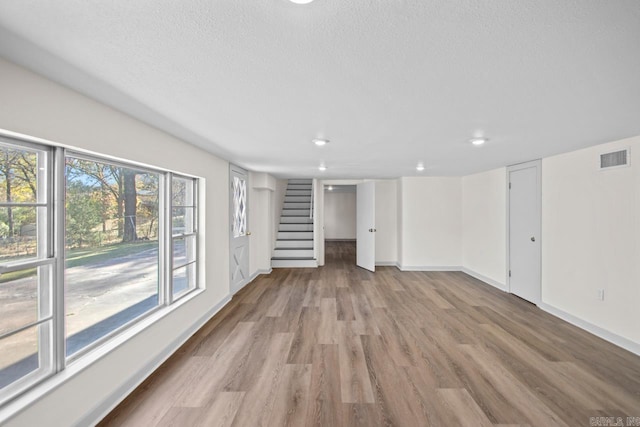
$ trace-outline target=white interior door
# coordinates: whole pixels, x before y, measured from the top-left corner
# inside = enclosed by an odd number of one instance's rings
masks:
[[[541,166],[539,161],[512,166],[508,168],[509,188],[508,204],[509,212],[509,285],[510,292],[522,298],[535,304],[539,304],[541,297],[541,253],[540,249],[541,213],[540,198],[541,194],[540,181]]]
[[[231,293],[234,294],[239,290],[248,282],[249,276],[249,237],[250,233],[247,229],[248,223],[248,194],[247,171],[231,164],[230,169],[230,217],[231,221],[230,228],[230,281]]]
[[[362,183],[357,185],[356,217],[356,247],[357,265],[373,272],[375,272],[375,181]]]

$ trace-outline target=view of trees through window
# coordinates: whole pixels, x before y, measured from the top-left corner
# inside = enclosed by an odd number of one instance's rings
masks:
[[[52,325],[51,302],[51,277],[53,262],[48,244],[50,219],[47,197],[48,152],[42,149],[0,144],[0,389],[24,378],[39,378],[51,372],[51,341]]]
[[[21,258],[36,256],[36,225],[37,207],[28,205],[37,202],[37,189],[38,185],[37,172],[37,152],[21,149],[7,148],[0,151],[0,200],[4,203],[0,211],[0,260],[5,261],[14,261]]]
[[[147,313],[173,302],[197,288],[197,179],[74,153],[65,149],[0,137],[0,405],[45,378],[65,368],[67,362],[84,357],[85,351],[96,347]],[[64,203],[58,203],[55,194],[64,195]]]
[[[66,230],[65,291],[67,354],[72,354],[113,331],[143,313],[158,305],[159,270],[159,174],[111,164],[71,157],[66,158]],[[87,304],[87,301],[99,301],[99,304]]]

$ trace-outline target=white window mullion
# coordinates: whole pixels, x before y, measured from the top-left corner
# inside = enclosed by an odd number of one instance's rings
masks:
[[[65,149],[58,147],[55,152],[53,187],[54,191],[53,201],[53,253],[55,257],[55,264],[53,270],[54,279],[53,282],[53,332],[53,358],[55,370],[60,371],[64,369],[66,362],[65,324],[64,320],[65,308],[64,304],[65,298],[64,292],[65,276],[64,266],[65,260],[65,168]]]
[[[173,282],[172,278],[173,252],[172,225],[172,173],[168,172],[164,174],[164,181],[165,185],[162,192],[161,205],[160,231],[161,245],[161,258],[163,278],[161,285],[164,295],[164,301],[165,305],[170,305],[173,301]]]

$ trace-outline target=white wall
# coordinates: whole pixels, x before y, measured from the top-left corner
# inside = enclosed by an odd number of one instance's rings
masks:
[[[256,183],[256,177],[266,175],[262,173],[258,174],[249,171],[249,199],[248,204],[249,224],[248,231],[252,233],[249,237],[250,246],[249,250],[250,262],[250,266],[249,271],[250,277],[260,273],[265,273],[271,270],[271,255],[273,247],[273,226],[274,228],[272,201],[274,191],[264,187],[256,188],[256,185],[261,185],[261,183]]]
[[[317,261],[318,266],[323,266],[325,263],[325,238],[324,215],[324,198],[325,194],[323,180],[313,179],[314,203],[313,207],[314,211],[314,255]]]
[[[502,289],[506,289],[506,167],[494,170],[462,177],[462,265],[467,272]]]
[[[333,239],[356,240],[356,192],[341,192],[325,191],[324,196],[324,217],[325,239]]]
[[[386,265],[394,265],[398,262],[397,251],[398,241],[397,237],[398,233],[398,222],[397,215],[398,211],[397,202],[398,197],[397,192],[397,180],[377,180],[375,183],[375,213],[376,237],[375,260],[377,264]]]
[[[286,194],[286,189],[288,184],[288,180],[284,179],[276,179],[275,191],[272,195],[272,214],[273,230],[271,248],[272,253],[275,247],[277,239],[277,233],[279,229],[279,225],[282,212],[284,206],[284,202]]]
[[[640,345],[640,321],[637,316],[640,303],[640,162],[640,136],[543,159],[542,167],[542,301],[547,304]],[[599,154],[631,147],[631,166],[607,171],[598,170]],[[597,289],[605,289],[605,300],[600,302],[597,297]]]
[[[397,179],[397,192],[396,207],[397,231],[396,235],[397,243],[397,263],[399,266],[402,265],[404,257],[403,247],[404,243],[403,236],[403,231],[404,223],[403,218],[404,214],[402,201],[404,194],[404,187],[402,179]]]
[[[0,129],[21,133],[100,153],[198,176],[204,179],[201,191],[206,202],[201,208],[201,230],[204,237],[201,241],[201,276],[206,282],[206,290],[117,348],[94,364],[86,368],[9,421],[7,426],[72,425],[88,422],[82,418],[90,411],[98,410],[112,394],[126,393],[132,379],[149,370],[153,361],[166,352],[170,344],[177,344],[192,327],[212,315],[215,307],[226,299],[229,293],[228,222],[228,163],[216,157],[101,104],[4,60],[0,59],[0,92],[3,96],[0,111]]]
[[[401,268],[406,269],[457,269],[462,265],[461,246],[462,239],[461,226],[461,177],[402,177],[401,182],[401,205],[400,209],[401,219]]]

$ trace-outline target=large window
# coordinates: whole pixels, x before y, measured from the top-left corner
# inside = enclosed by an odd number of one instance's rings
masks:
[[[9,139],[0,139],[0,405],[105,342],[150,313],[161,309],[197,288],[197,179],[71,152],[58,148],[34,145]]]
[[[50,174],[50,151],[36,146],[0,143],[0,399],[4,400],[51,373],[53,368],[53,358],[52,271],[54,263],[51,235]]]
[[[65,310],[66,354],[71,355],[109,334],[159,305],[159,190],[160,174],[104,162],[84,159],[74,156],[66,156],[66,187]]]

